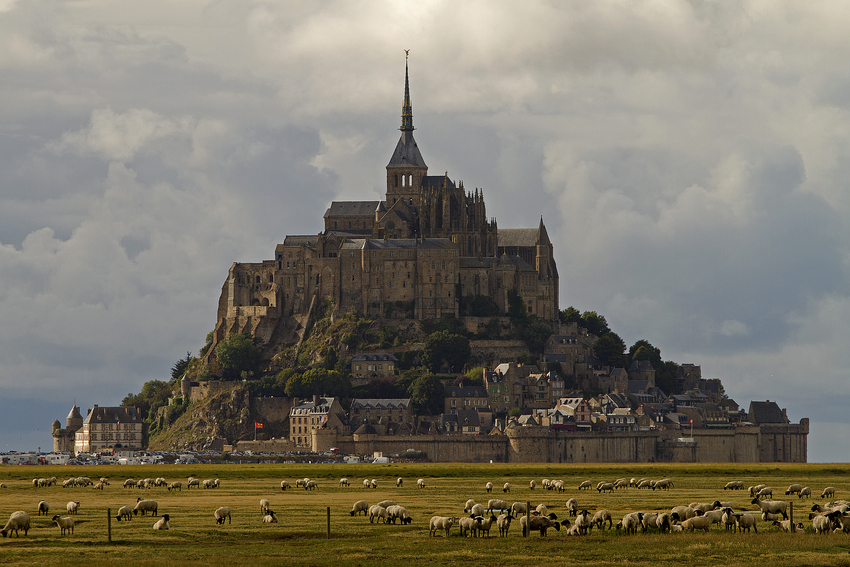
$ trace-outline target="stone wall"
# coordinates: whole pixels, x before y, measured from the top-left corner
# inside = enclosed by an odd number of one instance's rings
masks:
[[[288,420],[293,403],[293,399],[286,397],[255,397],[251,399],[251,408],[263,423],[268,422],[283,422]]]

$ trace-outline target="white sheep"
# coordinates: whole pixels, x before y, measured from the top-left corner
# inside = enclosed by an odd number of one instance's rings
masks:
[[[192,489],[190,488],[194,486],[200,488],[200,480],[196,478],[190,477],[187,481],[187,489]]]
[[[420,478],[417,481],[417,487],[420,488],[424,489],[426,487],[424,479]]]
[[[259,503],[260,507],[260,510],[262,514],[267,514],[270,507],[270,503],[268,499],[262,498],[264,499],[260,499]]]
[[[464,512],[469,513],[472,507],[476,504],[475,500],[470,498],[466,502],[464,506]]]
[[[170,517],[168,514],[164,514],[153,526],[153,530],[170,530]]]
[[[808,498],[811,498],[811,489],[808,487],[804,487],[798,494],[798,498],[803,498],[804,496]]]
[[[761,489],[760,489],[756,496],[759,498],[764,499],[772,498],[772,488],[767,486]]]
[[[477,532],[478,537],[481,537],[485,535],[489,538],[490,529],[497,520],[495,515],[491,514],[489,518],[487,517],[482,518],[481,520],[475,528]]]
[[[497,522],[497,526],[499,529],[499,535],[507,537],[512,519],[512,516],[509,514],[503,514],[498,515]]]
[[[93,489],[98,490],[104,490],[104,488],[105,486],[103,482],[98,482],[93,485]]]
[[[402,525],[410,524],[412,520],[406,508],[402,506],[396,504],[388,507],[387,506],[388,522],[395,524],[396,520],[400,518]]]
[[[296,480],[296,488],[303,488],[306,483],[311,479],[308,478],[302,478],[304,479],[300,479]]]
[[[378,484],[376,479],[372,479],[370,483],[370,485],[372,489],[376,489]]]
[[[751,503],[758,505],[762,512],[766,512],[775,514],[779,514],[781,513],[784,519],[788,518],[786,511],[787,507],[787,503],[783,501],[765,500],[760,500],[756,496]]]
[[[217,524],[223,524],[226,517],[229,524],[232,523],[231,510],[228,506],[222,506],[214,511],[214,516]]]
[[[147,512],[151,512],[152,516],[157,516],[158,506],[157,501],[153,500],[143,500],[139,497],[132,514],[137,515],[140,513],[144,516]]]
[[[586,489],[590,490],[592,488],[592,484],[590,480],[585,480],[578,486],[578,490]]]
[[[575,517],[577,513],[578,509],[577,498],[571,498],[566,502],[566,506],[569,511],[569,517]]]
[[[5,538],[11,531],[15,531],[15,537],[19,537],[19,530],[23,530],[26,536],[30,527],[30,517],[25,511],[17,511],[12,513],[4,528],[0,530],[0,534]]]
[[[180,481],[176,481],[172,482],[167,485],[167,489],[169,492],[173,490],[180,490],[182,493],[182,482]]]
[[[611,529],[613,526],[612,516],[609,510],[605,509],[601,509],[596,511],[592,518],[591,523],[596,525],[599,529],[603,529],[605,522],[608,522],[608,529]]]
[[[812,526],[816,533],[821,534],[830,533],[832,530],[830,519],[822,514],[818,514],[811,517]]]
[[[137,484],[135,480],[131,478],[130,479],[126,479],[123,484],[124,489],[125,488],[134,488]],[[75,482],[75,479],[71,479],[74,480]]]
[[[834,487],[830,486],[825,488],[824,489],[821,495],[821,498],[834,497],[835,491]]]
[[[350,486],[350,482],[348,478],[347,478],[344,477],[339,480],[339,486],[341,487],[346,486],[344,487],[348,487]]]
[[[511,484],[507,482],[503,484],[503,492],[506,493],[510,492],[511,488]]]
[[[599,493],[605,492],[609,492],[613,493],[614,491],[614,484],[612,483],[604,483],[604,482],[597,485],[597,489]]]
[[[534,490],[536,486],[536,481],[534,480],[530,480],[529,482],[529,486],[530,490]]]
[[[742,481],[730,481],[729,483],[728,481],[724,487],[724,490],[740,490],[744,489],[744,482]]]
[[[587,510],[582,510],[576,515],[575,525],[578,531],[578,535],[586,535],[592,528],[593,524]]]
[[[736,531],[738,526],[737,522],[738,520],[737,516],[731,507],[726,507],[722,509],[723,514],[722,519],[726,531]]]
[[[509,506],[506,501],[498,499],[490,499],[486,509],[491,511],[502,510],[508,510]]]
[[[362,484],[364,489],[365,487],[366,489],[370,488],[371,484],[369,479],[364,479]]]
[[[642,518],[640,513],[634,512],[633,513],[629,513],[623,516],[622,520],[618,523],[617,527],[624,529],[626,534],[636,534],[638,528],[642,522]]]
[[[686,530],[693,532],[697,529],[702,529],[706,533],[708,533],[712,522],[711,518],[704,516],[694,516],[681,522],[681,527]]]
[[[281,480],[280,487],[282,491],[284,491],[289,488],[291,488],[290,484],[288,481],[284,480],[282,482]]]
[[[659,513],[656,519],[656,525],[661,532],[671,532],[672,521],[669,513],[663,512]]]
[[[476,503],[470,508],[469,513],[473,516],[484,516],[486,511],[484,504]]]
[[[40,516],[42,515],[47,516],[49,512],[49,504],[45,501],[43,500],[38,503],[38,515]]]
[[[362,512],[365,517],[369,509],[369,505],[367,501],[363,500],[359,500],[354,503],[352,510],[350,511],[350,515],[353,516],[358,515]]]
[[[766,487],[768,485],[762,484],[761,484],[749,487],[748,491],[750,495],[750,497],[755,497],[761,489]]]
[[[519,517],[517,516],[525,515],[528,511],[527,507],[527,503],[523,502],[514,502],[510,508],[510,515]]]
[[[785,491],[785,495],[798,494],[802,491],[803,487],[801,484],[791,484],[787,490]]]
[[[485,485],[485,490],[487,493],[491,493],[493,488],[493,483],[491,482],[487,482]]]
[[[381,501],[376,505],[386,508],[390,506],[398,504],[394,501],[389,499]]]
[[[66,509],[68,514],[76,514],[78,511],[80,507],[80,502],[78,501],[71,501],[66,504]]]
[[[458,524],[460,533],[462,537],[466,537],[468,534],[473,536],[476,528],[476,526],[484,519],[480,516],[473,517],[463,517],[459,519]]]
[[[804,529],[802,523],[794,523],[789,520],[784,520],[782,521],[774,521],[773,526],[781,528],[784,531],[790,533],[802,533]]]
[[[535,509],[538,515],[548,515],[548,509],[546,505],[541,503]]]
[[[520,522],[523,532],[523,536],[527,536],[532,531],[539,531],[541,536],[545,536],[548,529],[553,527],[560,532],[560,524],[549,516],[520,516]]]
[[[206,489],[215,488],[215,484],[213,479],[205,479],[202,484],[203,488]]]
[[[317,482],[314,480],[310,480],[304,486],[305,490],[317,490]]]
[[[278,519],[274,511],[269,510],[263,518],[263,523],[278,523]]]
[[[448,538],[451,527],[459,520],[454,517],[432,516],[429,522],[429,536],[436,536],[437,530],[445,530],[446,537]]]
[[[550,482],[550,489],[554,490],[560,493],[565,491],[565,485],[563,480],[554,480]]]
[[[132,520],[133,512],[133,507],[129,506],[122,506],[118,511],[116,518],[119,522],[123,519]]]
[[[402,477],[398,477],[397,480],[397,488],[402,488],[403,486],[403,479]]]
[[[382,520],[384,524],[388,522],[388,516],[387,509],[384,507],[376,504],[371,506],[368,511],[369,515],[370,523],[372,523],[376,520]]]
[[[747,513],[743,513],[739,515],[736,515],[737,520],[737,524],[738,530],[742,532],[745,531],[749,532],[751,527],[755,533],[758,533],[755,516],[751,514]]]
[[[641,527],[643,532],[646,532],[650,530],[658,529],[657,521],[658,513],[644,513],[641,517]]]
[[[161,477],[157,477],[154,482],[154,486],[159,487],[167,487],[168,483],[165,478]],[[102,478],[100,482],[103,482]],[[104,484],[108,484],[108,482]]]
[[[58,515],[54,515],[52,519],[57,525],[60,529],[60,535],[65,535],[67,531],[70,535],[74,533],[74,528],[75,522],[73,518],[69,516],[62,518]]]
[[[670,516],[674,522],[680,522],[691,518],[695,516],[696,514],[695,510],[689,506],[676,506],[671,509]]]

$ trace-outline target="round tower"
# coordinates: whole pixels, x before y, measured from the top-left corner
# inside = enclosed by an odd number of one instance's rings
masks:
[[[191,381],[188,377],[188,374],[184,374],[184,375],[181,381],[181,391],[184,401],[191,399]]]
[[[80,412],[80,408],[74,404],[66,419],[66,429],[73,431],[75,431],[81,428],[83,424],[83,419]]]
[[[58,430],[61,429],[61,424],[59,420],[57,419],[56,418],[52,424],[52,433],[54,433]]]

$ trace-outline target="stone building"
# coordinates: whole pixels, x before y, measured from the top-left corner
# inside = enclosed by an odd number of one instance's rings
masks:
[[[52,434],[54,441],[53,452],[66,452],[73,453],[75,449],[75,434],[83,425],[83,419],[78,406],[74,405],[66,418],[66,427],[62,428],[58,419],[53,421],[52,428]]]
[[[346,416],[338,398],[314,396],[312,400],[300,403],[296,400],[293,404],[289,417],[290,429],[289,439],[295,446],[311,446],[312,442],[311,432],[315,429],[331,429],[341,433],[348,432],[345,426]]]
[[[75,433],[74,453],[86,453],[99,452],[105,449],[143,449],[144,424],[140,413],[136,407],[129,406],[109,407],[100,407],[96,404],[88,412],[80,428]]]
[[[386,191],[384,200],[332,202],[325,212],[322,231],[312,235],[288,235],[276,248],[273,259],[257,263],[233,263],[221,291],[212,348],[208,349],[208,358],[214,357],[215,345],[232,333],[250,333],[268,344],[289,339],[308,323],[305,319],[319,303],[329,299],[338,312],[355,312],[368,316],[389,316],[422,320],[459,315],[458,294],[489,296],[503,313],[507,311],[513,293],[521,299],[529,312],[553,323],[558,317],[559,280],[552,245],[542,219],[537,228],[499,229],[496,220],[487,216],[483,190],[466,191],[462,182],[453,181],[447,174],[431,176],[415,140],[408,74],[406,63],[400,138],[386,168]]]
[[[390,353],[361,353],[352,357],[351,368],[351,382],[354,387],[360,386],[368,384],[371,380],[380,379],[388,379],[397,375],[396,366],[398,362],[396,356]]]

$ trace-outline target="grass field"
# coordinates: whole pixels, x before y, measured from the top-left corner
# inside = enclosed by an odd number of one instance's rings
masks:
[[[256,567],[267,565],[450,565],[469,561],[485,565],[527,565],[536,563],[586,565],[661,565],[670,560],[695,565],[850,565],[850,535],[818,535],[810,532],[809,509],[826,486],[835,486],[837,499],[850,497],[850,468],[846,465],[718,465],[561,465],[531,464],[247,465],[220,465],[69,467],[0,467],[0,481],[8,486],[0,491],[0,519],[4,524],[12,511],[25,510],[33,522],[28,536],[0,539],[0,563],[19,565],[242,565]],[[747,486],[763,483],[774,488],[774,496],[794,503],[794,520],[803,522],[808,531],[800,536],[778,532],[759,519],[759,534],[731,534],[716,526],[709,533],[623,535],[615,530],[593,530],[591,535],[579,538],[552,531],[543,539],[537,534],[523,538],[517,521],[504,539],[494,526],[491,538],[460,538],[456,526],[449,538],[428,536],[428,520],[432,515],[463,516],[463,504],[469,497],[485,504],[489,498],[545,504],[560,517],[566,518],[565,500],[575,496],[583,509],[609,508],[616,521],[627,511],[659,511],[696,501],[730,500],[740,509],[755,509],[744,491],[723,491],[728,480],[743,480]],[[349,516],[352,504],[361,498],[372,504],[389,498],[407,507],[414,521],[409,526],[370,524],[368,518]],[[576,490],[581,480],[610,481],[620,477],[673,478],[676,487],[667,492],[628,489],[609,494]],[[119,522],[113,517],[120,506],[134,504],[138,496],[159,501],[159,513],[171,515],[171,531],[156,532],[151,529],[156,519],[147,516]],[[82,502],[73,536],[60,536],[58,527],[36,511],[40,499],[50,503],[50,513],[65,516],[65,505],[70,500]],[[185,483],[182,491],[123,489],[123,480],[160,477]],[[90,488],[62,488],[61,481],[72,476],[109,477],[112,484],[101,491]],[[568,489],[562,494],[527,487],[530,479],[563,479]],[[185,490],[186,478],[220,478],[220,488]],[[813,501],[783,495],[792,482],[812,487]],[[259,499],[268,498],[281,523],[262,524]],[[233,524],[216,525],[212,512],[223,504],[233,509]],[[295,480],[305,477],[318,480],[318,491],[295,489]],[[33,477],[58,477],[58,486],[34,488]],[[378,489],[362,489],[363,478],[378,479]],[[112,541],[108,542],[107,509],[112,509]],[[489,480],[497,486],[492,495],[485,494],[484,485]],[[339,477],[349,477],[351,488],[339,488]],[[288,480],[294,487],[282,493],[279,481]],[[513,484],[509,495],[500,491],[504,481]],[[426,480],[425,489],[415,487],[418,477]],[[403,489],[395,486],[397,476],[405,480]],[[330,539],[327,532],[327,507],[330,511]]]

